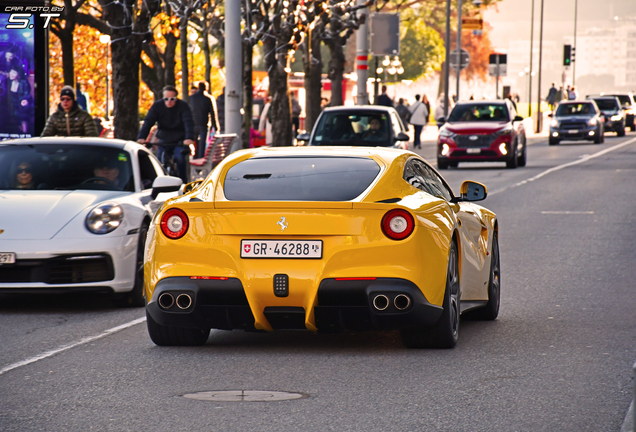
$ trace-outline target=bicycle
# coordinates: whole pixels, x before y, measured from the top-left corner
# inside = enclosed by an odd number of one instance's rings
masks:
[[[168,175],[171,176],[180,177],[178,167],[174,159],[174,151],[179,147],[181,147],[181,152],[186,158],[185,163],[187,167],[188,165],[187,155],[190,155],[191,150],[189,146],[183,146],[183,140],[175,143],[156,143],[152,144],[163,148],[163,151],[161,155],[160,161],[164,167]],[[187,172],[186,175],[187,178]]]

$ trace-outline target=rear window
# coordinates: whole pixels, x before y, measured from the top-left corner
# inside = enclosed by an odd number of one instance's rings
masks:
[[[252,158],[239,163],[228,170],[224,184],[224,191],[227,199],[235,201],[350,201],[360,195],[374,180],[380,172],[380,167],[373,159],[354,157],[273,157],[271,158]]]

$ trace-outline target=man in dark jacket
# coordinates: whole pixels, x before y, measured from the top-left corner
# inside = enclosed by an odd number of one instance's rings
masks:
[[[193,114],[195,129],[195,135],[198,139],[196,147],[196,158],[200,158],[204,156],[206,145],[206,141],[209,122],[212,129],[218,130],[216,118],[215,105],[211,98],[206,95],[207,85],[204,81],[198,83],[198,89],[195,94],[190,95],[189,105]]]
[[[64,86],[61,91],[60,96],[60,103],[56,112],[49,117],[41,136],[98,136],[97,128],[92,117],[85,111],[80,108],[75,99],[75,92],[71,86]]]
[[[174,157],[180,178],[187,183],[186,161],[185,156],[189,151],[189,145],[193,143],[194,135],[194,124],[191,110],[187,103],[179,99],[177,90],[172,86],[166,86],[163,90],[163,99],[154,103],[148,112],[138,136],[138,143],[145,143],[153,125],[157,124],[158,158],[164,163],[164,153],[166,158]]]
[[[389,96],[387,94],[387,89],[386,85],[381,86],[382,94],[378,96],[376,105],[379,105],[393,107],[393,102]]]

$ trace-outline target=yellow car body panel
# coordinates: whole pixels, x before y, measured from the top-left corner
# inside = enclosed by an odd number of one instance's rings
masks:
[[[401,178],[407,160],[418,155],[402,150],[384,149],[310,148],[273,148],[239,151],[225,159],[201,184],[188,193],[170,200],[157,213],[149,230],[144,269],[146,298],[149,302],[156,301],[155,289],[162,279],[178,277],[236,278],[241,282],[258,330],[273,330],[263,311],[268,307],[302,307],[305,311],[305,327],[309,330],[317,330],[313,308],[320,306],[317,293],[322,280],[334,278],[393,278],[409,281],[416,285],[430,304],[440,308],[443,304],[447,272],[448,255],[453,237],[457,237],[461,280],[462,300],[486,300],[490,261],[488,254],[496,221],[494,213],[472,203],[453,204],[418,189]],[[341,156],[369,157],[378,163],[381,171],[366,190],[354,200],[343,202],[254,201],[229,201],[224,194],[224,178],[229,168],[251,157],[269,155],[282,156],[299,155],[308,156],[334,155]],[[241,259],[241,240],[321,240],[323,245],[321,259]],[[415,227],[409,238],[397,241],[389,238],[382,231],[381,222],[384,215],[392,209],[404,209],[414,217]],[[176,240],[166,237],[159,226],[163,214],[174,207],[183,210],[188,216],[189,226],[185,236]],[[271,286],[274,274],[286,274],[289,278],[289,296],[277,298]],[[284,216],[289,223],[283,233],[277,222]],[[476,214],[482,222],[470,224]],[[398,202],[377,202],[396,198]]]

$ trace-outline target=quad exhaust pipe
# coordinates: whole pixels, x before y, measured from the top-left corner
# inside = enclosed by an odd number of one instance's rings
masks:
[[[191,307],[193,303],[193,300],[190,294],[183,293],[178,295],[175,300],[175,298],[172,293],[166,292],[160,295],[158,299],[158,304],[162,309],[167,310],[171,308],[176,304],[177,307],[182,310],[185,310]]]
[[[411,306],[412,301],[409,295],[403,294],[397,294],[393,299],[393,304],[396,309],[400,311],[403,311],[407,309]],[[391,303],[389,299],[386,295],[382,294],[376,294],[372,301],[373,307],[378,311],[384,311],[389,307]]]

